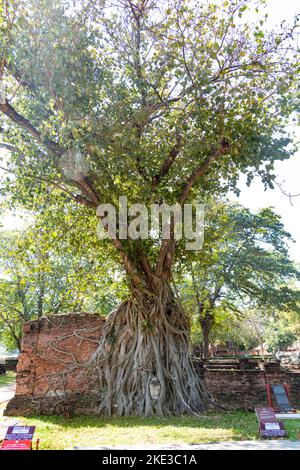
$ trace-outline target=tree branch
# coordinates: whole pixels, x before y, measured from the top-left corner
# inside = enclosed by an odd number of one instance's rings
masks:
[[[200,177],[204,175],[210,166],[219,156],[224,154],[229,147],[228,141],[223,138],[218,148],[212,151],[210,155],[205,159],[199,167],[194,170],[194,171],[188,179],[180,195],[178,201],[181,205],[184,204],[187,199],[191,189],[194,184]],[[156,275],[160,276],[165,270],[168,271],[168,268],[172,263],[175,251],[174,228],[174,217],[171,217],[170,226],[170,239],[166,240],[163,240],[158,257],[156,269]]]
[[[212,163],[220,156],[224,154],[229,147],[229,145],[226,139],[223,139],[220,146],[212,151],[210,155],[206,157],[206,158],[199,167],[195,169],[188,179],[179,197],[178,203],[184,204],[188,197],[191,189],[196,181],[202,176],[204,175]]]
[[[30,121],[20,114],[11,106],[7,100],[6,100],[4,104],[0,103],[0,111],[1,111],[14,122],[25,129],[41,144],[45,146],[53,153],[57,155],[62,155],[63,151],[58,144],[52,141],[47,139],[43,139],[41,133],[32,125]]]
[[[182,136],[178,133],[176,137],[176,142],[175,144],[170,151],[168,155],[164,161],[158,174],[153,177],[152,180],[152,187],[154,187],[158,185],[163,177],[167,174],[173,164],[179,153],[182,147]]]
[[[45,146],[52,152],[59,156],[62,155],[63,151],[58,144],[52,141],[43,139],[40,132],[24,117],[17,112],[6,100],[5,104],[0,104],[0,110],[14,122],[19,125],[25,129],[41,144]],[[97,193],[93,187],[88,177],[82,175],[79,180],[73,182],[79,187],[85,197],[77,196],[73,196],[76,201],[87,206],[96,208],[100,203],[100,199]],[[9,146],[9,150],[15,150],[15,147]],[[3,144],[7,148],[7,144]]]
[[[14,328],[13,327],[11,323],[4,315],[0,313],[0,318],[2,319],[3,323],[5,323],[9,329],[11,334],[13,337],[16,343],[17,348],[20,350],[21,350],[21,341],[19,337],[17,335]]]
[[[15,151],[16,149],[16,147],[15,146],[4,142],[0,142],[0,148],[12,151]]]
[[[97,208],[100,203],[100,198],[98,194],[94,188],[90,180],[87,176],[82,175],[81,178],[76,181],[75,182],[86,198],[89,203],[91,208],[92,207]]]
[[[300,193],[291,194],[290,192],[285,191],[285,189],[283,187],[284,180],[282,183],[278,183],[276,180],[275,183],[278,187],[283,195],[287,197],[289,200],[290,205],[293,206],[292,198],[299,197],[300,195]]]
[[[97,207],[94,202],[83,196],[78,194],[74,194],[67,188],[60,183],[55,181],[53,181],[34,175],[28,174],[30,173],[26,173],[23,175],[27,178],[42,182],[53,186],[61,190],[67,194],[78,203],[79,203],[86,206],[86,207],[93,208]],[[11,174],[15,175],[15,173],[7,168],[0,166],[0,170],[4,171]]]

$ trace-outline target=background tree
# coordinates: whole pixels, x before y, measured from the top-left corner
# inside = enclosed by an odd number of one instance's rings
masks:
[[[289,257],[287,242],[292,238],[284,229],[279,216],[271,209],[266,208],[261,210],[256,214],[252,214],[248,209],[237,205],[220,205],[216,207],[212,207],[211,211],[207,210],[206,217],[208,225],[203,250],[199,253],[191,253],[190,258],[190,264],[177,263],[181,275],[185,271],[188,277],[182,287],[182,293],[184,298],[192,299],[192,308],[198,312],[198,320],[201,326],[203,338],[203,358],[209,358],[209,335],[216,322],[220,322],[222,316],[231,313],[239,316],[243,315],[243,311],[251,306],[266,312],[262,315],[253,316],[253,327],[260,325],[258,329],[261,333],[261,342],[266,338],[261,323],[268,325],[269,321],[268,314],[274,310],[282,312],[292,311],[300,313],[300,293],[296,286],[292,287],[293,281],[299,280],[300,274],[296,267]]]
[[[266,184],[272,184],[272,171],[275,160],[288,158],[292,151],[289,137],[284,133],[285,120],[295,108],[296,75],[299,70],[294,42],[296,23],[271,33],[264,26],[265,19],[256,6],[265,2],[226,1],[216,4],[210,2],[190,3],[186,1],[126,0],[111,2],[74,1],[71,9],[68,1],[32,0],[24,2],[3,3],[1,35],[2,47],[0,68],[7,93],[0,106],[3,117],[3,143],[13,151],[4,171],[15,175],[11,186],[9,180],[4,190],[14,187],[15,199],[29,205],[50,189],[87,208],[87,213],[95,221],[95,211],[100,202],[117,204],[120,195],[127,195],[129,203],[178,203],[182,205],[193,198],[235,187],[240,170],[247,174],[249,181],[258,172]],[[122,240],[119,233],[112,241],[126,272],[131,294],[108,319],[97,351],[91,360],[91,367],[101,370],[100,381],[107,391],[99,410],[104,413],[159,415],[198,411],[204,408],[209,398],[191,363],[189,355],[189,321],[176,300],[170,286],[173,262],[180,254],[180,247],[174,240],[174,217],[170,221],[170,238],[161,240]],[[149,385],[153,377],[159,380],[161,390],[158,400],[151,400]],[[249,22],[249,8],[258,19]]]
[[[249,331],[249,328],[245,321],[246,312],[244,311],[242,316],[233,315],[229,310],[222,317],[218,317],[210,333],[210,342],[212,349],[213,355],[217,354],[219,345],[226,345],[229,351],[235,356],[247,354],[248,351],[258,346],[257,339],[252,336]]]
[[[300,327],[300,319],[291,312],[274,312],[272,316],[270,316],[268,324],[266,328],[265,335],[264,339],[267,346],[268,352],[271,352],[276,358],[276,353],[280,351],[287,351],[285,350],[299,339]]]
[[[91,243],[87,243],[80,230],[70,229],[67,236],[61,225],[50,225],[53,221],[49,220],[48,213],[46,217],[41,218],[26,229],[15,233],[7,232],[0,232],[0,334],[7,346],[21,350],[22,327],[26,321],[38,319],[46,315],[67,312],[80,313],[84,311],[95,312],[105,315],[122,299],[121,273],[117,271],[116,266],[100,249],[95,257],[95,249]],[[88,233],[88,226],[84,228]],[[88,241],[92,240],[90,234]]]
[[[210,334],[210,343],[214,354],[215,346],[220,345],[231,345],[233,354],[248,354],[250,350],[260,347],[264,354],[273,354],[276,358],[276,352],[281,351],[285,351],[288,346],[292,346],[300,338],[300,321],[299,312],[273,311],[254,309],[245,309],[242,316],[238,317],[227,311],[221,315],[216,317],[216,320]],[[202,340],[202,336],[199,332],[199,324],[196,316],[194,316],[193,333],[193,339],[196,346]]]

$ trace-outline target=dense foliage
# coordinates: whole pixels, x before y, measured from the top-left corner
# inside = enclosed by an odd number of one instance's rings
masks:
[[[281,312],[295,312],[300,313],[300,294],[297,288],[297,282],[300,278],[300,273],[289,257],[287,242],[292,238],[284,229],[279,217],[272,209],[266,208],[254,214],[247,209],[237,205],[223,204],[208,204],[206,214],[207,226],[205,232],[205,240],[203,249],[199,252],[190,252],[189,260],[177,264],[179,286],[188,309],[193,312],[197,312],[196,316],[201,327],[204,341],[204,355],[208,356],[209,334],[216,324],[222,323],[222,316],[225,321],[229,314],[239,317],[243,317],[243,312],[250,308],[263,311],[263,317],[268,324],[268,318],[274,311]]]
[[[268,29],[263,0],[224,0],[220,2],[190,2],[186,0],[116,0],[113,5],[110,1],[68,0],[4,0],[0,7],[0,78],[5,88],[0,101],[2,146],[11,153],[0,166],[7,177],[1,181],[1,195],[11,204],[20,203],[26,208],[40,212],[53,209],[63,221],[69,208],[75,219],[96,225],[95,212],[100,203],[118,204],[119,196],[127,196],[129,204],[176,203],[180,205],[225,192],[236,187],[240,172],[246,173],[249,184],[255,174],[260,175],[265,185],[273,187],[274,163],[287,158],[295,151],[285,124],[297,109],[299,63],[296,42],[298,20],[283,24],[275,32]],[[185,259],[184,244],[176,242],[173,215],[170,219],[170,237],[158,239],[122,239],[119,229],[110,240],[126,273],[130,294],[128,299],[109,315],[97,350],[91,361],[91,368],[97,370],[100,386],[107,391],[99,407],[99,413],[126,415],[133,413],[144,416],[195,413],[206,408],[212,400],[193,368],[189,354],[189,320],[179,304],[171,287],[174,260]],[[161,390],[157,399],[152,399],[150,385],[154,379]],[[104,213],[98,216],[105,229],[109,229]],[[107,257],[114,259],[106,240]],[[257,291],[258,287],[253,281],[250,286]]]

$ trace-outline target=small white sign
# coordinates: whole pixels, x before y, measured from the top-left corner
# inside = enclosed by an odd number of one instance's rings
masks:
[[[265,429],[268,430],[280,430],[280,426],[279,423],[275,423],[276,422],[272,423],[265,423]]]
[[[28,434],[30,430],[28,427],[23,427],[15,426],[13,429],[13,433],[16,434]]]

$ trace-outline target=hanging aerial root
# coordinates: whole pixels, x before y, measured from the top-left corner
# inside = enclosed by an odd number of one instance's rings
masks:
[[[94,374],[96,370],[101,389],[105,391],[99,407],[99,414],[127,416],[132,414],[147,417],[155,415],[160,416],[176,415],[186,413],[198,415],[205,410],[213,402],[199,377],[195,371],[189,353],[189,325],[186,316],[169,291],[163,291],[155,296],[137,292],[133,299],[124,302],[117,307],[108,317],[97,349],[89,361],[88,367]]]

